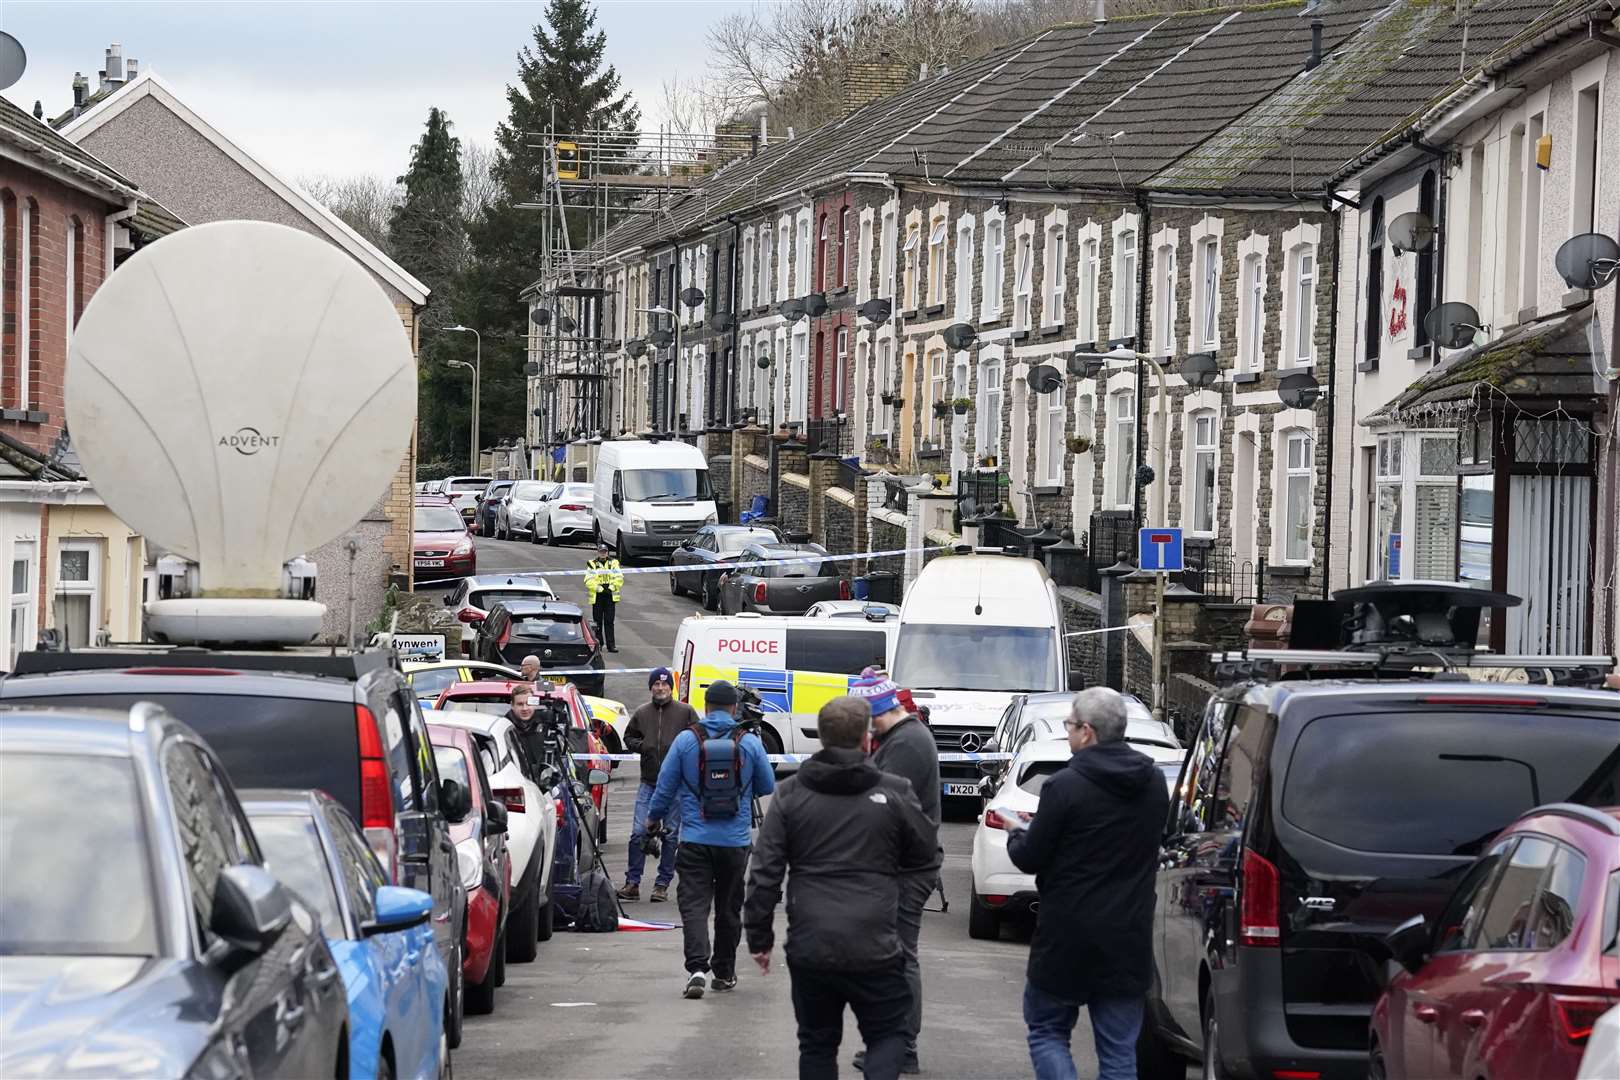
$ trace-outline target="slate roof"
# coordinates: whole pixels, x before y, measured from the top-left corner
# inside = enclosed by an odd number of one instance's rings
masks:
[[[111,192],[123,187],[122,195],[133,196],[138,186],[101,160],[60,135],[52,128],[6,98],[0,95],[0,140],[20,146],[27,152],[38,155],[41,149],[68,160],[68,167],[86,179]],[[49,162],[49,154],[43,158]]]

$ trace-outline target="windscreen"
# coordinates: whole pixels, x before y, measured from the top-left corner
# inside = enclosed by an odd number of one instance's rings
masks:
[[[567,643],[583,641],[582,624],[576,619],[567,619],[552,615],[532,615],[528,616],[513,616],[513,633],[524,638]]]
[[[463,699],[453,699],[445,703],[442,707],[443,711],[464,711],[475,712],[495,716],[504,716],[510,709],[510,697],[505,697],[498,701],[487,701]]]
[[[1049,628],[912,623],[901,626],[893,672],[895,680],[902,686],[939,690],[1048,692],[1061,689],[1057,634]]]
[[[543,594],[534,590],[493,589],[472,592],[468,598],[471,605],[487,612],[498,603],[517,600],[529,600],[543,598]]]
[[[515,501],[537,501],[554,485],[547,482],[527,481],[515,484],[511,493],[511,498]]]
[[[643,469],[625,470],[622,474],[623,493],[626,500],[636,502],[709,500],[713,497],[707,469],[691,469],[669,468],[665,469]]]
[[[564,489],[560,496],[562,500],[572,503],[590,502],[594,496],[594,489],[591,485],[579,484],[568,484]]]
[[[132,763],[128,759],[60,754],[5,753],[0,764],[0,860],[0,955],[156,956],[159,951],[157,904],[149,861],[149,837]]]
[[[455,480],[450,482],[447,489],[451,494],[460,494],[482,492],[491,482],[490,478],[480,477],[476,478],[468,478]]]
[[[722,553],[730,554],[740,552],[749,544],[765,540],[776,540],[775,534],[767,530],[750,530],[724,531],[718,537],[718,550]]]
[[[324,851],[312,820],[304,815],[250,815],[252,825],[265,857],[266,867],[285,885],[294,891],[317,914],[326,933],[331,936],[346,936],[337,899]]]
[[[1561,801],[1606,807],[1620,802],[1620,720],[1483,710],[1440,712],[1424,710],[1405,713],[1321,717],[1306,724],[1292,753],[1283,794],[1282,815],[1295,826],[1317,837],[1353,850],[1421,855],[1475,856],[1508,824],[1533,806]]]
[[[465,530],[465,524],[460,514],[450,507],[427,506],[416,506],[414,528],[415,532],[460,532]]]
[[[1018,787],[1031,794],[1038,794],[1048,779],[1068,766],[1066,761],[1040,761],[1030,763],[1021,770],[1018,780]]]
[[[137,701],[155,702],[202,736],[225,766],[234,787],[321,789],[340,801],[353,817],[360,818],[358,746],[355,707],[351,702],[207,693],[190,694],[146,692],[119,694],[62,694],[45,697],[7,699],[7,704],[70,705],[126,711]],[[226,683],[229,678],[210,678],[209,683]]]

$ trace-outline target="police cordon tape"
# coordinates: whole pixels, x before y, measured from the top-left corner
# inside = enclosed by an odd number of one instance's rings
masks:
[[[1010,752],[942,752],[937,755],[940,762],[964,762],[1001,761],[1013,759],[1014,754]],[[584,754],[571,754],[572,759],[576,761],[640,761],[640,755],[633,753],[607,754]],[[767,754],[767,760],[773,763],[801,763],[809,761],[813,754]]]
[[[725,561],[677,566],[621,567],[619,572],[626,575],[706,572],[713,570],[749,569],[799,564],[816,564],[903,556],[908,554],[934,552],[947,550],[949,545],[934,545],[921,547],[862,552],[851,554],[809,556],[767,560]],[[509,570],[481,570],[477,576],[528,575],[551,577],[584,577],[598,572],[590,569],[562,569],[521,568]]]

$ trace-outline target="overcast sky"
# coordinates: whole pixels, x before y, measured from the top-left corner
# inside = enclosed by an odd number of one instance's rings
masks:
[[[72,75],[82,71],[94,86],[109,43],[163,77],[192,108],[284,175],[371,172],[393,177],[403,172],[430,105],[445,109],[462,139],[490,143],[495,125],[506,116],[505,86],[516,79],[516,51],[528,42],[545,4],[433,0],[372,2],[70,2],[66,0],[0,0],[0,27],[21,41],[29,56],[26,74],[5,95],[29,111],[39,99],[50,117],[70,107]],[[740,0],[597,0],[598,26],[607,34],[607,57],[642,107],[644,127],[655,127],[661,114],[661,85],[671,77],[693,78],[704,64],[706,28],[726,12],[749,6]]]

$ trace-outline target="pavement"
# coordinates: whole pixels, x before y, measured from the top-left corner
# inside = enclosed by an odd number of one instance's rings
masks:
[[[737,991],[685,1001],[680,930],[603,934],[558,932],[530,965],[510,965],[492,1016],[467,1018],[465,1042],[454,1055],[454,1069],[461,1077],[649,1078],[787,1078],[797,1074],[797,1048],[788,976],[778,947],[771,972],[764,976],[742,950]],[[1028,928],[1006,927],[1000,942],[974,941],[966,934],[973,820],[961,814],[941,828],[948,913],[925,913],[921,948],[924,988],[924,1024],[919,1046],[924,1078],[1005,1078],[1031,1075],[1021,1009],[1028,944]],[[609,654],[610,666],[641,667],[668,664],[679,619],[702,610],[696,600],[671,597],[665,575],[628,575],[617,619],[619,654]],[[583,568],[591,549],[478,539],[478,572]],[[627,766],[618,772],[611,788],[605,864],[616,885],[622,880],[637,775]],[[608,676],[607,693],[633,707],[646,700],[645,675]],[[1089,1028],[1083,1014],[1073,1042],[1080,1076],[1097,1073]],[[679,923],[673,900],[658,905],[645,900],[625,905],[631,918]],[[861,1043],[851,1014],[846,1021],[841,1073],[858,1077],[848,1062]],[[575,576],[550,582],[560,598],[584,603],[583,581]],[[650,892],[654,867],[649,865],[641,895]],[[785,934],[785,914],[778,909],[778,943]]]

